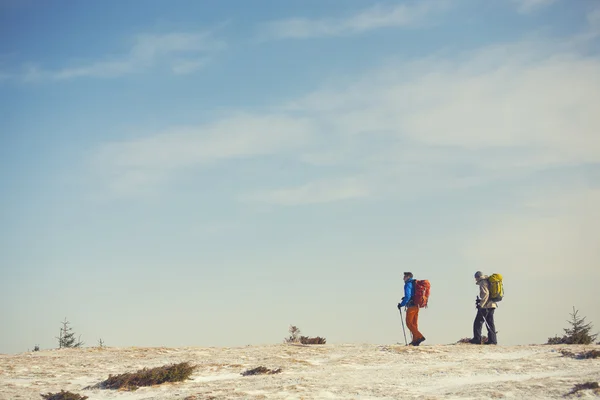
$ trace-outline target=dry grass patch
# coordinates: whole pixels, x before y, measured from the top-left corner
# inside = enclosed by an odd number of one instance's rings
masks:
[[[589,359],[600,358],[600,352],[599,350],[595,350],[585,351],[580,353],[576,353],[566,350],[561,350],[561,355],[577,359]]]
[[[150,369],[145,368],[134,373],[128,373],[117,375],[109,375],[108,379],[94,386],[93,388],[108,389],[114,389],[135,390],[140,387],[158,385],[170,382],[181,382],[189,379],[192,373],[197,367],[190,365],[187,361],[182,363],[163,366]]]
[[[277,368],[273,370],[267,368],[262,366],[260,366],[253,369],[247,370],[241,373],[242,376],[258,375],[269,374],[275,374],[280,373],[282,372],[281,368]]]
[[[571,391],[564,396],[568,396],[576,393],[580,391],[585,390],[591,389],[596,394],[600,394],[600,387],[598,383],[599,382],[585,382],[587,383],[578,384],[577,383]]]
[[[61,390],[61,392],[59,393],[53,393],[41,394],[41,397],[46,400],[85,400],[89,398],[87,396],[83,396],[67,391]]]
[[[468,338],[463,338],[456,342],[456,344],[471,344],[471,342],[472,338],[470,338],[466,337]],[[481,344],[485,343],[487,340],[487,336],[482,336]]]

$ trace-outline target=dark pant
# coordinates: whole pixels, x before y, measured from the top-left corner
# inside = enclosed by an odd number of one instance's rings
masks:
[[[488,334],[488,343],[497,344],[496,332],[494,320],[494,313],[495,309],[491,308],[479,308],[473,326],[473,341],[480,343],[482,338],[481,336],[483,324],[487,322],[486,326]]]

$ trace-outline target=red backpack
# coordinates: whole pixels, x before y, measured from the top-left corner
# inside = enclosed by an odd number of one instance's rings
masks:
[[[414,305],[420,308],[426,308],[428,304],[428,301],[430,293],[430,282],[427,280],[414,280],[414,292],[413,301]]]

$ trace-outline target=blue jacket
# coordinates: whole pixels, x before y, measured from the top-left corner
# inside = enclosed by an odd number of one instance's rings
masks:
[[[412,304],[412,299],[414,295],[414,278],[411,278],[405,282],[404,289],[404,297],[401,303],[400,302],[400,307],[409,306],[413,305]]]

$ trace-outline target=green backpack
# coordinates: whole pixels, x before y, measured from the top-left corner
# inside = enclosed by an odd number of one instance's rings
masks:
[[[504,296],[503,279],[502,274],[494,273],[488,277],[490,296],[490,300],[495,301],[493,302],[498,302],[502,300]]]

